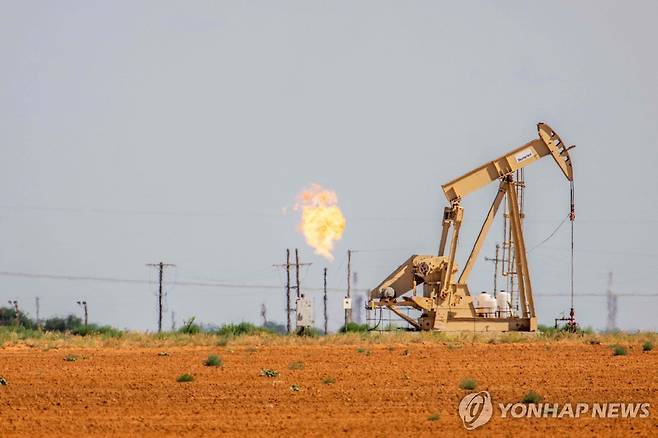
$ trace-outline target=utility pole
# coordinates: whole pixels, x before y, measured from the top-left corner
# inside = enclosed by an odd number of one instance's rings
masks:
[[[36,312],[36,323],[38,329],[40,326],[40,298],[38,297],[35,298]]]
[[[158,304],[158,333],[161,333],[162,329],[163,305],[163,273],[165,267],[174,267],[174,264],[169,264],[160,262],[158,263],[152,263],[145,265],[151,267],[157,267],[159,270],[159,281]]]
[[[309,266],[313,263],[299,263],[299,254],[298,249],[295,249],[295,264],[294,264],[296,271],[296,286],[291,286],[291,274],[290,269],[292,265],[290,259],[290,249],[286,249],[286,264],[273,264],[274,267],[286,267],[286,304],[287,326],[287,332],[289,335],[292,331],[291,312],[292,312],[291,303],[291,289],[293,288],[297,289],[296,295],[298,299],[301,295],[300,278],[300,266]]]
[[[77,301],[77,304],[83,308],[84,310],[84,326],[86,327],[88,324],[88,311],[87,302],[85,301]]]
[[[286,309],[287,321],[287,333],[290,334],[292,329],[291,320],[291,293],[290,270],[290,249],[286,249],[286,293],[287,305]]]
[[[495,248],[495,256],[494,258],[484,257],[485,261],[493,261],[494,263],[493,289],[493,296],[495,297],[498,291],[497,287],[498,265],[499,262],[504,262],[504,260],[499,259],[499,255],[500,245],[496,243]]]
[[[313,263],[300,263],[299,258],[299,252],[297,248],[295,248],[295,263],[296,285],[296,294],[298,299],[302,297],[300,279],[300,266],[309,266]],[[298,311],[297,307],[294,311]],[[302,326],[302,331],[304,328]]]
[[[617,295],[613,293],[612,288],[613,273],[609,271],[608,276],[607,303],[608,310],[607,323],[607,331],[613,331],[617,329],[616,325],[617,307]]]
[[[296,290],[297,298],[300,298],[301,293],[300,286],[300,271],[299,266],[300,268],[299,257],[299,253],[297,248],[295,248],[295,262],[296,286]]]
[[[286,312],[287,324],[286,326],[288,335],[291,333],[291,293],[290,270],[291,265],[290,262],[290,249],[286,249],[286,264],[276,264],[272,266],[277,267],[285,267],[286,271]]]
[[[328,323],[327,302],[327,268],[325,267],[323,272],[325,273],[323,274],[324,280],[324,294],[323,298],[324,310],[324,334],[327,335],[328,333]]]
[[[352,250],[348,249],[347,273],[347,293],[346,298],[351,299],[351,262]],[[352,311],[351,307],[345,310],[345,325],[347,328],[347,324],[352,322]]]
[[[14,307],[15,315],[15,324],[17,328],[20,324],[20,317],[19,312],[18,301],[16,300],[9,300],[8,303]]]

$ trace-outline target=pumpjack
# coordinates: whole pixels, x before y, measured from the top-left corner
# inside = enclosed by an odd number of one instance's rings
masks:
[[[522,220],[516,188],[515,172],[547,156],[552,157],[568,181],[573,183],[573,169],[568,147],[551,127],[544,123],[538,123],[537,128],[539,137],[443,185],[443,191],[450,205],[444,209],[438,255],[413,255],[370,292],[368,306],[371,310],[386,308],[405,320],[417,330],[464,331],[536,331],[537,321],[522,225]],[[501,203],[505,197],[514,245],[514,256],[518,287],[519,310],[502,313],[481,302],[476,305],[469,291],[468,282],[469,276]],[[460,274],[455,259],[464,212],[461,201],[465,196],[495,181],[499,182],[498,190],[486,216],[463,269]],[[422,312],[417,320],[402,311],[403,306]],[[570,218],[574,218],[573,197]],[[449,236],[450,243],[446,254]],[[422,285],[422,292],[417,291]]]

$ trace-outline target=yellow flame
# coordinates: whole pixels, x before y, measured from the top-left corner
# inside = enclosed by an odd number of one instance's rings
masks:
[[[322,188],[319,184],[313,184],[308,188],[302,191],[297,197],[297,202],[294,209],[301,210],[301,220],[299,224],[299,230],[305,238],[307,244],[315,249],[315,253],[323,256],[330,260],[334,259],[332,253],[334,242],[342,238],[345,225],[345,219],[337,204],[337,197],[335,192]]]

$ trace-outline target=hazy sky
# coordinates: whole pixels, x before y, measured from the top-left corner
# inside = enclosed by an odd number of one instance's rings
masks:
[[[302,272],[303,285],[321,287],[323,266],[329,267],[329,286],[344,288],[346,249],[358,249],[353,261],[359,288],[373,287],[411,254],[436,252],[445,199],[439,185],[536,137],[536,122],[546,121],[571,145],[576,184],[576,294],[605,293],[608,271],[614,271],[614,289],[620,293],[658,294],[658,123],[658,62],[656,58],[658,3],[651,1],[516,2],[364,1],[81,1],[0,1],[0,123],[2,158],[0,165],[0,271],[155,280],[155,272],[144,264],[161,260],[178,265],[167,273],[166,280],[284,285],[283,271],[270,265],[284,261],[285,247],[300,247],[303,261],[314,262]],[[25,278],[0,275],[0,299],[15,299],[34,316],[34,297],[40,296],[42,317],[79,311],[74,301],[87,299],[92,321],[137,329],[155,329],[155,285]],[[180,323],[191,316],[208,323],[259,321],[260,303],[266,303],[270,319],[284,321],[284,294],[282,289],[205,288],[181,285],[168,289],[167,305]],[[348,224],[332,264],[313,254],[296,230],[297,215],[281,213],[301,189],[315,181],[336,191]],[[568,213],[569,185],[550,157],[527,168],[526,242],[529,249],[549,235]],[[567,226],[529,255],[540,322],[549,323],[570,305],[567,297],[541,297],[569,291],[569,234]],[[619,297],[618,326],[627,329],[657,329],[658,297]],[[460,265],[496,190],[495,184],[466,198]],[[471,291],[491,289],[492,265],[481,258],[492,255],[503,226],[497,222],[471,277]],[[576,297],[576,310],[581,324],[603,329],[607,314],[605,297]],[[341,324],[340,292],[331,293],[331,327]],[[319,294],[316,299],[316,321],[321,317]]]

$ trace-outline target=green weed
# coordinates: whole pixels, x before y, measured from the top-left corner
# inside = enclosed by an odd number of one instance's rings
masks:
[[[627,355],[627,349],[624,347],[620,345],[614,345],[613,344],[612,349],[613,356],[623,356]]]
[[[476,380],[471,378],[465,378],[459,383],[459,387],[464,390],[474,390],[477,386],[478,384]]]
[[[194,377],[190,374],[184,373],[177,377],[176,381],[180,383],[183,383],[190,382],[194,381]]]
[[[204,363],[205,366],[219,367],[223,367],[224,364],[221,358],[217,355],[209,355],[207,359]]]
[[[539,403],[542,399],[542,397],[536,392],[532,390],[528,391],[522,398],[522,403],[530,404],[534,404]]]

